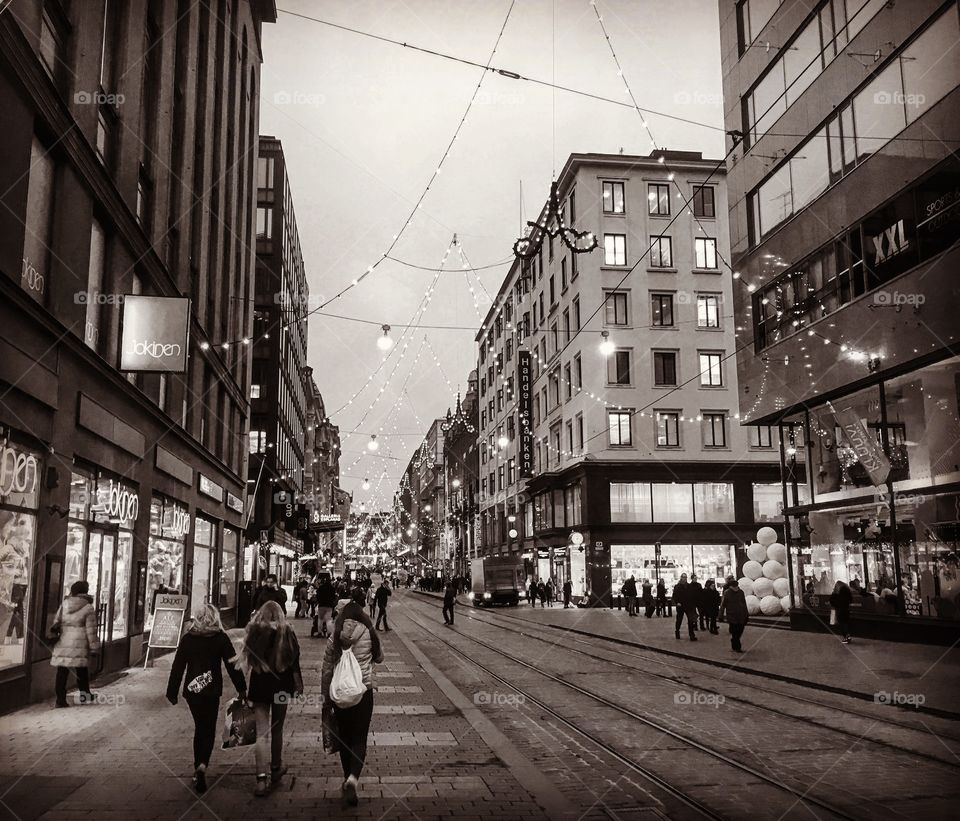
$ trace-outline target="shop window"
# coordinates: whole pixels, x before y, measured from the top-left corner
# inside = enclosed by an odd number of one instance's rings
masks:
[[[183,589],[184,557],[185,542],[191,531],[190,515],[185,507],[171,500],[155,496],[151,503],[150,537],[148,547],[146,602],[148,607],[145,630],[149,631],[152,625],[155,600],[158,593],[180,593]]]
[[[783,500],[781,483],[753,483],[752,487],[753,493],[753,516],[755,522],[777,522],[782,521]]]
[[[653,517],[655,522],[694,522],[693,493],[691,484],[654,483],[652,487]]]
[[[734,492],[732,483],[714,482],[693,483],[694,511],[694,522],[735,522],[734,505]]]
[[[923,494],[899,493],[894,496],[897,520],[897,537],[903,586],[905,613],[909,615],[960,621],[960,573],[958,569],[958,556],[960,552],[960,524],[956,521],[960,497],[956,494]]]
[[[219,574],[220,581],[219,598],[219,608],[224,609],[229,609],[236,606],[236,593],[238,550],[239,539],[237,531],[225,526],[223,533],[223,543],[221,564]]]
[[[610,513],[612,522],[652,522],[651,489],[650,483],[642,482],[622,483],[610,482]]]

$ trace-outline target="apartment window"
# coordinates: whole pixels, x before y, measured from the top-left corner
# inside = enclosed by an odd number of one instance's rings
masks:
[[[577,354],[574,358],[574,366],[573,370],[574,378],[574,384],[577,390],[581,390],[583,386],[582,369],[582,364],[581,355]]]
[[[700,369],[700,386],[719,387],[723,385],[722,374],[722,354],[718,352],[704,352],[702,351],[698,353]]]
[[[21,287],[37,302],[43,303],[46,291],[46,284],[49,274],[51,227],[53,208],[55,165],[53,159],[38,139],[34,138],[32,142],[27,197],[25,227],[21,274]]]
[[[575,191],[571,191],[568,198],[568,204],[569,224],[572,228],[576,220],[576,208]]]
[[[648,203],[650,215],[665,216],[670,216],[670,184],[653,183],[648,185]]]
[[[573,420],[567,420],[565,424],[567,437],[567,450],[572,455],[574,451],[574,437]]]
[[[551,275],[549,278],[549,284],[548,282],[549,291],[550,305],[552,306],[556,304],[555,276]]]
[[[550,402],[547,407],[552,410],[560,404],[560,380],[559,369],[556,369],[550,373],[548,381],[549,383],[549,394]]]
[[[558,325],[555,321],[551,326],[551,341],[552,351],[551,355],[555,355],[560,350]]]
[[[551,444],[555,455],[554,458],[554,464],[559,467],[562,456],[561,425],[559,422],[551,428]]]
[[[106,239],[104,231],[98,221],[94,220],[91,225],[90,248],[87,283],[87,294],[84,339],[85,343],[95,351],[99,351],[100,315],[100,309],[101,305],[99,296],[103,286],[106,254]]]
[[[629,323],[628,312],[628,294],[622,291],[606,292],[605,307],[605,324],[609,326],[627,326]]]
[[[608,384],[615,385],[629,385],[631,381],[630,376],[630,364],[631,352],[628,350],[616,350],[607,360],[607,378]]]
[[[772,448],[773,437],[772,436],[772,427],[767,425],[756,425],[754,426],[749,426],[749,443],[751,448]]]
[[[567,271],[567,262],[566,258],[561,260],[561,292],[565,292],[568,286]]]
[[[740,51],[741,55],[759,34],[784,0],[741,0],[737,8]]]
[[[581,321],[580,300],[579,296],[574,299],[572,304],[573,310],[574,329],[578,332],[581,328]]]
[[[721,298],[721,294],[701,294],[697,294],[697,324],[699,328],[720,328],[719,315],[719,306]]]
[[[261,398],[261,384],[250,384],[250,399],[256,399]]]
[[[546,312],[544,306],[544,293],[541,291],[538,296],[539,310],[539,326],[542,326],[544,324],[546,317]]]
[[[705,448],[724,448],[727,446],[726,439],[726,415],[721,412],[710,412],[702,414],[703,443]]]
[[[651,323],[654,327],[672,327],[674,324],[674,298],[672,294],[651,294],[651,301],[652,316]]]
[[[564,368],[565,398],[567,401],[571,399],[573,390],[572,381],[572,370],[571,363],[567,363]]]
[[[505,469],[505,465],[500,465],[497,469],[497,491],[504,491]]]
[[[509,458],[507,465],[507,487],[512,486],[516,480],[516,458]]]
[[[259,157],[257,161],[257,184],[259,189],[273,189],[274,185],[274,166],[275,160],[271,157]]]
[[[650,240],[650,265],[654,268],[668,268],[672,267],[672,241],[670,236],[652,236]]]
[[[679,413],[671,411],[662,411],[656,413],[656,441],[657,447],[679,447]]]
[[[716,239],[710,238],[698,238],[695,238],[695,267],[702,269],[717,269],[717,256]]]
[[[485,429],[487,421],[486,414],[486,409],[482,409],[480,413],[480,427]]]
[[[668,351],[653,351],[654,375],[654,382],[655,386],[677,386],[676,352]]]
[[[256,236],[258,240],[271,238],[273,231],[273,207],[257,207]]]
[[[486,477],[481,479],[481,496],[487,496],[487,481]]]
[[[624,182],[603,182],[602,188],[603,210],[604,214],[625,214]]]
[[[514,345],[512,337],[508,337],[505,342],[505,358],[507,361],[511,361],[513,356]]]
[[[250,430],[249,435],[248,452],[252,454],[259,453],[264,453],[266,449],[266,431],[262,430]]]
[[[631,417],[631,412],[619,410],[615,411],[608,411],[608,420],[609,442],[612,447],[627,447],[632,446]]]
[[[626,265],[626,235],[622,234],[604,234],[604,264],[614,266],[622,266]]]
[[[577,450],[582,453],[584,448],[584,430],[583,415],[578,413],[575,418],[577,435]]]
[[[565,344],[569,343],[571,338],[571,332],[570,313],[569,308],[563,310],[562,316],[564,340]]]
[[[694,216],[700,218],[715,218],[715,209],[714,186],[694,186],[692,202]]]

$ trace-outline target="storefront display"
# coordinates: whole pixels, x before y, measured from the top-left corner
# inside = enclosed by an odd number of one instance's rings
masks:
[[[225,527],[223,531],[223,542],[220,571],[219,607],[224,610],[236,607],[236,591],[239,535],[237,531],[229,527]]]
[[[30,628],[28,617],[32,592],[30,588],[36,539],[37,511],[40,485],[41,455],[8,440],[0,440],[0,628],[3,638],[0,648],[0,671],[25,663],[25,638]]]
[[[659,549],[659,562],[656,545],[615,545],[611,546],[611,564],[613,589],[615,593],[632,574],[638,582],[649,579],[653,585],[662,578],[669,592],[683,574],[696,575],[701,583],[712,577],[720,587],[736,566],[735,545],[685,545],[662,544]]]
[[[214,589],[213,582],[217,556],[216,549],[217,525],[210,520],[197,516],[195,523],[193,558],[193,566],[191,588],[191,609],[195,610],[200,604],[212,602]]]
[[[184,506],[172,500],[155,495],[151,502],[150,536],[148,551],[146,599],[147,607],[145,630],[150,631],[152,624],[155,597],[160,592],[182,592],[184,567],[185,542],[190,533],[191,525],[189,512]]]

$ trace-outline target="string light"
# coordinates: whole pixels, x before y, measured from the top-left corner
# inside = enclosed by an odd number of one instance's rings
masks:
[[[382,327],[383,334],[378,338],[377,343],[378,348],[383,351],[386,351],[393,347],[393,341],[389,335],[391,328],[389,324],[383,324]]]
[[[370,451],[374,451],[378,450],[379,446],[377,439],[376,434],[372,434],[368,443],[367,444],[367,449]]]

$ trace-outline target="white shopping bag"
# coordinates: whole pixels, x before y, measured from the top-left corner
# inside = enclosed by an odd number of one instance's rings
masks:
[[[330,686],[330,697],[334,704],[341,708],[348,708],[354,706],[360,702],[366,690],[360,666],[351,649],[347,648],[343,652],[334,670]]]

